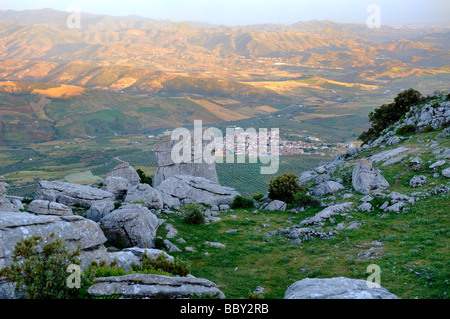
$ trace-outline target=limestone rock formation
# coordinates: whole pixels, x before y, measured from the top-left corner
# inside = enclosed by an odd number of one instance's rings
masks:
[[[172,156],[173,147],[180,141],[172,140],[166,137],[166,139],[158,143],[154,149],[158,162],[158,167],[154,181],[154,186],[157,187],[165,180],[176,175],[186,175],[198,177],[202,177],[213,182],[218,183],[218,179],[215,166],[215,162],[211,163],[206,162],[203,157],[197,158],[193,149],[201,147],[202,153],[205,149],[205,146],[212,142],[204,139],[201,143],[196,143],[192,137],[191,142],[191,146],[192,154],[194,154],[189,162],[185,163],[174,163]]]
[[[5,181],[4,177],[0,175],[0,211],[19,211],[19,209],[12,204],[6,197],[6,192],[9,186]]]
[[[115,206],[114,201],[109,199],[106,200],[103,200],[94,202],[86,213],[86,217],[94,221],[98,222],[104,217],[114,210]]]
[[[68,183],[67,182],[53,181],[40,181],[34,199],[46,200],[59,203],[70,206],[73,205],[88,208],[96,201],[109,200],[114,200],[115,196],[111,193],[106,191],[88,186]]]
[[[366,280],[351,279],[342,277],[337,277],[335,278],[322,279],[316,278],[307,278],[296,282],[289,287],[288,288],[285,293],[284,299],[399,299],[397,296],[391,293],[386,289],[382,287],[373,288],[369,288]]]
[[[28,211],[35,214],[47,215],[51,215],[66,216],[73,215],[72,209],[65,205],[60,203],[52,202],[45,200],[34,200],[29,204],[28,209]]]
[[[154,298],[177,299],[184,299],[193,297],[195,295],[199,297],[215,297],[221,299],[225,298],[223,292],[218,289],[217,285],[210,281],[205,279],[190,277],[174,277],[151,274],[130,274],[117,277],[107,277],[97,278],[93,281],[97,282],[87,290],[89,294],[96,297],[117,295],[123,298]]]
[[[374,190],[381,190],[385,189],[390,186],[386,179],[382,176],[380,172],[372,168],[372,163],[367,160],[363,160],[356,164],[354,169],[352,173],[352,184],[354,189],[358,192],[364,194],[368,194]]]
[[[274,200],[266,204],[264,204],[261,208],[262,210],[271,211],[285,211],[287,207],[287,205],[285,202],[278,200]]]
[[[314,189],[313,194],[315,196],[322,196],[328,194],[333,194],[345,189],[343,185],[334,181],[329,180],[320,184]]]
[[[145,207],[139,204],[129,204],[123,206],[107,215],[99,221],[100,226],[108,240],[112,241],[121,242],[128,246],[134,246],[142,248],[153,248],[153,241],[156,235],[156,232],[161,223],[159,219],[150,211]]]
[[[156,189],[162,193],[164,203],[168,206],[180,205],[180,203],[184,203],[190,201],[194,201],[198,203],[219,206],[223,204],[231,205],[235,196],[240,194],[232,188],[222,186],[217,183],[202,177],[198,177],[183,175],[175,175],[164,180]]]
[[[53,233],[55,237],[63,239],[66,243],[68,249],[75,250],[80,244],[82,267],[89,265],[90,261],[94,260],[98,261],[106,258],[106,251],[102,243],[106,242],[106,238],[97,223],[77,215],[69,216],[43,215],[37,215],[25,212],[2,212],[0,215],[0,268],[10,265],[12,262],[12,254],[16,243],[26,237],[35,236],[47,237]]]
[[[147,184],[137,184],[128,189],[127,194],[125,198],[125,202],[131,202],[129,203],[138,202],[143,202],[145,207],[153,209],[158,209],[163,208],[163,199],[161,193],[159,191]]]

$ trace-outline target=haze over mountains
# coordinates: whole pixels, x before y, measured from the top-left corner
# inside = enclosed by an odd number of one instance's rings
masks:
[[[271,24],[232,27],[211,25],[206,23],[161,21],[134,16],[118,17],[81,13],[81,28],[69,29],[66,23],[70,13],[48,9],[17,11],[0,11],[0,91],[3,97],[0,106],[1,142],[7,144],[23,142],[23,127],[37,127],[28,123],[36,121],[50,134],[43,134],[50,139],[99,133],[98,126],[100,120],[106,128],[104,132],[134,133],[125,121],[137,122],[135,133],[149,132],[153,129],[173,127],[190,123],[197,117],[209,123],[248,119],[273,114],[289,106],[309,99],[325,101],[330,105],[347,102],[355,102],[362,97],[372,96],[378,99],[389,99],[401,90],[413,85],[430,92],[436,89],[444,89],[450,75],[450,29],[445,27],[414,27],[384,26],[380,29],[369,29],[366,25],[342,24],[326,21],[301,22],[289,25]],[[65,114],[75,106],[79,108],[73,119],[63,119],[56,114]],[[79,113],[85,118],[90,118],[98,125],[75,122]],[[107,122],[104,113],[112,108],[116,111],[109,112]],[[21,127],[22,138],[16,131]]]

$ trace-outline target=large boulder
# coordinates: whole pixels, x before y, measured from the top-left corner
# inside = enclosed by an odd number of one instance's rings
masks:
[[[102,244],[107,240],[97,223],[77,215],[69,216],[43,215],[39,215],[23,212],[0,212],[0,268],[10,265],[12,263],[13,251],[17,242],[27,237],[36,236],[48,237],[53,233],[55,238],[60,238],[64,240],[68,249],[75,250],[79,247],[81,251],[82,268],[89,265],[91,261],[98,261],[107,258],[106,250]]]
[[[115,196],[111,193],[103,190],[94,188],[89,186],[57,181],[40,181],[34,199],[47,200],[53,202],[57,202],[66,205],[71,205],[89,208],[95,201],[110,200],[114,200]]]
[[[149,210],[145,207],[139,204],[128,204],[121,207],[102,218],[99,222],[100,226],[108,240],[115,242],[119,242],[128,246],[134,246],[142,248],[152,248],[156,232],[161,223],[161,221]]]
[[[209,163],[204,160],[204,158],[195,158],[194,148],[201,147],[203,153],[205,146],[212,142],[203,138],[201,145],[195,145],[194,137],[191,140],[191,149],[194,156],[191,161],[184,163],[175,163],[172,158],[172,151],[175,145],[181,142],[167,138],[166,138],[157,144],[154,149],[158,162],[158,167],[154,181],[154,186],[157,187],[165,180],[176,175],[187,175],[191,176],[202,177],[213,182],[218,183],[218,178],[215,166],[215,162]]]
[[[138,184],[133,186],[129,189],[125,198],[125,202],[131,202],[129,203],[138,202],[143,202],[147,208],[155,209],[159,209],[163,207],[163,201],[161,193],[159,191],[147,184]]]
[[[190,277],[175,277],[151,274],[130,274],[125,276],[95,278],[95,284],[88,289],[88,293],[93,296],[97,297],[117,295],[124,298],[154,298],[177,299],[182,299],[191,298],[195,296],[200,297],[212,297],[224,299],[225,295],[218,289],[217,285],[210,281],[205,279]]]
[[[337,277],[335,278],[322,279],[316,278],[307,278],[296,282],[289,287],[288,288],[285,293],[284,299],[399,299],[397,296],[391,293],[386,289],[380,286],[380,287],[369,288],[366,280],[351,279],[342,277]]]
[[[325,181],[317,186],[314,190],[313,193],[314,196],[322,196],[328,194],[334,194],[346,188],[341,184],[333,181]]]
[[[6,198],[6,193],[9,186],[5,181],[4,177],[0,175],[0,211],[20,211],[17,207],[12,204],[10,200]]]
[[[287,205],[285,202],[278,200],[274,200],[272,201],[266,205],[264,205],[260,208],[263,210],[270,211],[285,211],[287,207]]]
[[[105,180],[112,177],[117,177],[122,178],[128,181],[130,186],[136,185],[140,183],[140,178],[138,174],[135,169],[131,166],[129,165],[130,164],[125,162],[118,165],[108,173],[105,179]]]
[[[379,171],[372,168],[372,163],[367,160],[363,160],[356,164],[354,169],[352,173],[352,184],[354,189],[358,192],[364,194],[368,194],[374,190],[382,190],[388,188],[389,184]]]
[[[45,200],[34,200],[29,204],[28,209],[28,211],[35,214],[45,215],[49,215],[68,216],[73,215],[72,209],[65,205],[60,203],[52,202]]]
[[[107,177],[103,180],[101,189],[111,193],[114,194],[116,200],[122,200],[124,197],[127,191],[130,187],[131,186],[129,181],[122,177],[111,176]]]
[[[92,204],[89,209],[86,213],[86,217],[94,221],[98,222],[104,217],[114,210],[115,208],[115,202],[112,200],[100,200],[102,201],[97,201]]]
[[[231,205],[235,196],[240,194],[232,188],[222,186],[217,183],[202,177],[198,177],[183,175],[176,175],[166,179],[156,188],[162,193],[164,204],[171,206],[192,201],[203,204],[219,206],[223,204]]]

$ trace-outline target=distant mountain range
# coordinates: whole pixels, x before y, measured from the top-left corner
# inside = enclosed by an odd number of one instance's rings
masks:
[[[288,25],[266,24],[235,27],[194,22],[176,22],[131,16],[121,17],[81,13],[81,28],[69,29],[66,22],[71,13],[48,9],[18,11],[6,10],[0,11],[0,91],[3,96],[10,95],[8,105],[0,100],[0,125],[3,136],[19,122],[25,114],[10,106],[23,103],[12,100],[23,94],[40,94],[46,98],[41,108],[28,106],[27,120],[47,120],[55,129],[68,123],[52,120],[51,103],[82,94],[98,94],[87,90],[105,90],[120,93],[127,97],[178,98],[192,99],[182,105],[187,105],[197,98],[202,110],[191,114],[203,114],[210,122],[239,120],[272,113],[303,99],[315,97],[326,100],[383,93],[415,82],[427,88],[438,88],[450,78],[450,27],[384,26],[380,29],[369,29],[366,25],[336,23],[328,21],[308,21]],[[142,130],[147,127],[178,125],[186,122],[187,112],[172,110],[160,121],[140,122]],[[94,101],[94,106],[85,112],[94,113],[105,108]],[[128,112],[128,116],[146,118],[137,112]],[[120,126],[120,117],[112,119],[118,130]],[[155,109],[154,117],[160,119],[161,112]],[[226,111],[235,116],[220,115]],[[126,133],[133,125],[127,125]]]

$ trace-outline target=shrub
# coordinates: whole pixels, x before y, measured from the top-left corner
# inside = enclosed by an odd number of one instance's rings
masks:
[[[68,287],[67,282],[69,274],[67,271],[69,265],[73,264],[80,265],[79,254],[79,250],[71,251],[67,250],[63,239],[53,239],[54,234],[52,234],[44,240],[41,236],[33,236],[17,242],[13,254],[13,259],[16,263],[1,270],[0,275],[6,277],[11,282],[16,283],[16,292],[29,299],[59,299],[76,298],[80,292],[78,289],[72,289]],[[85,285],[86,281],[92,280],[81,275],[81,284]]]
[[[273,200],[279,200],[283,201],[287,203],[292,203],[294,199],[294,195],[299,192],[305,189],[298,184],[298,179],[297,175],[290,173],[286,173],[273,179],[269,183],[269,197]]]
[[[400,128],[396,131],[396,135],[400,135],[402,136],[413,133],[416,131],[416,126],[412,125],[406,125]]]
[[[180,207],[181,211],[183,212],[185,216],[184,219],[186,223],[191,224],[195,224],[197,225],[206,223],[205,222],[205,218],[203,214],[202,215],[203,209],[204,211],[203,206],[197,203],[193,202],[189,203]]]
[[[369,118],[371,125],[368,131],[364,132],[357,138],[365,143],[372,141],[378,138],[383,130],[387,128],[397,121],[410,110],[411,106],[419,104],[423,99],[421,93],[413,89],[410,89],[398,94],[393,103],[382,105],[369,114]]]
[[[259,193],[257,194],[255,194],[252,196],[254,200],[258,201],[262,199],[264,196],[263,194]]]
[[[433,131],[434,130],[432,126],[431,125],[427,125],[423,130],[424,133],[428,133]]]
[[[239,195],[235,196],[235,197],[231,206],[231,208],[236,209],[241,208],[246,209],[255,207],[254,206],[254,200],[249,198],[244,197]]]
[[[155,261],[145,253],[142,257],[142,261],[140,265],[133,265],[133,271],[138,272],[144,272],[147,270],[153,270],[165,272],[172,275],[181,276],[187,276],[190,272],[191,264],[188,262],[176,257],[172,260],[167,259],[166,254],[160,253]]]
[[[315,207],[320,207],[320,201],[315,198],[304,193],[300,192],[301,193],[296,193],[294,196],[294,201],[298,206],[303,207],[309,206],[312,207],[317,208]]]
[[[149,186],[153,186],[153,181],[151,177],[146,175],[141,169],[137,169],[136,171],[138,174],[141,180],[141,183],[151,185]]]

